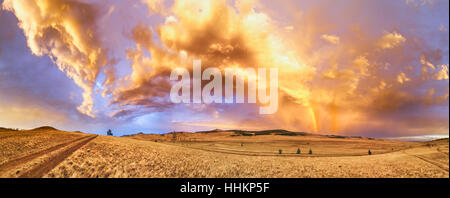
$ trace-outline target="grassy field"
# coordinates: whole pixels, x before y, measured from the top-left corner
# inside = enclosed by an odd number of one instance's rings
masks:
[[[50,127],[43,127],[32,130],[25,130],[21,131],[11,130],[0,130],[0,164],[1,164],[13,158],[27,155],[39,150],[43,150],[64,142],[66,142],[87,135],[83,133],[69,132],[60,131]]]
[[[278,155],[281,151],[282,155],[297,156],[354,156],[367,155],[369,150],[374,154],[381,154],[417,146],[421,144],[405,142],[366,138],[360,137],[326,136],[316,135],[304,133],[284,132],[273,133],[263,132],[245,132],[254,135],[245,135],[243,132],[229,131],[219,132],[187,133],[174,133],[161,135],[147,134],[139,134],[126,137],[140,140],[144,140],[204,150],[208,151],[248,155],[256,155],[269,156]],[[296,154],[300,148],[300,155]],[[312,154],[308,153],[312,150]]]
[[[300,178],[345,177],[359,178],[376,177],[449,177],[448,139],[423,143],[414,143],[356,137],[323,136],[300,133],[296,134],[264,133],[251,135],[236,131],[193,133],[183,133],[160,135],[149,135],[141,134],[124,137],[94,136],[87,134],[57,131],[52,129],[41,130],[0,132],[0,145],[2,149],[0,168],[0,177],[22,177],[26,176],[51,177],[147,177],[156,178],[165,177],[288,177]],[[12,163],[15,159],[53,147],[68,141],[64,146],[23,164]],[[25,148],[17,149],[23,145],[30,145]],[[54,163],[50,163],[56,158],[61,159]],[[296,153],[299,147],[302,154]],[[370,148],[372,155],[367,155]],[[278,154],[281,148],[283,154]],[[311,148],[313,154],[308,154]]]

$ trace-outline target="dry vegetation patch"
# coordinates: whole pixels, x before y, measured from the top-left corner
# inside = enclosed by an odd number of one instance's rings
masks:
[[[301,157],[297,158],[276,156],[246,156],[205,151],[176,145],[171,145],[127,138],[121,138],[100,136],[92,142],[79,150],[49,173],[46,177],[297,177],[417,177],[449,177],[448,172],[430,163],[403,151],[399,151],[383,154],[375,155],[339,157]],[[428,152],[429,147],[421,147],[420,152]],[[438,152],[435,148],[431,153]]]

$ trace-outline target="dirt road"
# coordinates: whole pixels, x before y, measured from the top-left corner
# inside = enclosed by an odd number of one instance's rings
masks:
[[[448,164],[448,160],[446,165],[446,163],[439,162],[438,160],[436,160],[432,159],[431,157],[427,157],[424,155],[417,154],[413,154],[406,152],[409,150],[404,150],[403,153],[421,160],[435,166],[436,167],[448,173],[449,171]],[[435,150],[437,150],[439,155],[443,155],[443,158],[448,157],[448,154],[440,150],[440,147],[439,147]]]
[[[60,144],[54,146],[37,152],[32,154],[20,157],[10,160],[5,163],[0,165],[0,172],[7,172],[16,169],[17,167],[21,167],[25,164],[29,163],[34,160],[40,158],[45,158],[38,163],[39,164],[34,164],[31,168],[27,170],[23,173],[19,174],[18,177],[25,178],[37,178],[41,177],[51,170],[77,150],[91,141],[98,136],[96,135],[91,135],[83,137],[64,143]],[[50,153],[54,153],[51,156],[45,156]]]

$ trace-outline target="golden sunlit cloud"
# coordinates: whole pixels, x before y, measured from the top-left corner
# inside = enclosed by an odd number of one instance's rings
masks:
[[[285,9],[276,15],[271,5],[275,2],[235,0],[177,0],[173,1],[157,0],[144,0],[133,2],[133,6],[111,5],[101,13],[98,5],[85,1],[63,0],[16,1],[5,0],[3,6],[17,17],[32,53],[39,56],[48,55],[64,73],[83,89],[83,102],[77,109],[88,116],[95,117],[93,92],[102,88],[103,97],[113,110],[107,114],[115,119],[132,115],[136,112],[163,112],[175,106],[168,98],[171,85],[169,75],[173,68],[182,67],[192,70],[192,60],[201,59],[203,69],[210,67],[227,68],[279,68],[279,111],[275,114],[262,117],[250,114],[241,122],[234,117],[242,109],[226,106],[220,116],[211,116],[210,122],[177,122],[183,125],[226,128],[243,126],[265,128],[274,127],[295,130],[335,133],[361,131],[370,127],[380,129],[386,116],[410,109],[448,106],[448,63],[443,62],[445,50],[435,49],[428,44],[426,39],[416,35],[415,24],[402,28],[405,18],[398,19],[395,25],[388,26],[390,19],[395,20],[395,12],[388,12],[384,19],[365,19],[367,24],[354,20],[368,3],[357,1],[354,6],[349,6],[340,16],[333,16],[329,6],[319,3],[307,10],[300,10],[303,5],[290,1],[281,1],[276,9]],[[128,44],[121,47],[108,49],[116,41],[101,39],[109,34],[107,30],[101,30],[99,24],[121,10],[126,9],[146,8],[146,18],[129,11],[125,14],[120,14],[123,36],[115,39]],[[414,7],[435,4],[430,0],[406,0],[403,6]],[[442,34],[448,34],[444,25],[438,24],[434,29]],[[402,130],[409,121],[401,117],[397,127]],[[416,91],[433,89],[432,94]],[[101,73],[105,81],[98,83]],[[387,25],[381,27],[380,21]]]
[[[75,1],[44,0],[34,1],[23,1],[5,0],[3,4],[4,8],[13,12],[19,20],[19,25],[23,30],[27,38],[27,42],[33,54],[39,56],[48,55],[58,65],[59,69],[65,72],[79,86],[84,89],[83,98],[83,103],[78,107],[79,111],[93,117],[95,113],[91,111],[93,107],[92,93],[95,81],[100,70],[106,63],[106,56],[104,50],[101,45],[97,33],[95,22],[97,15],[95,8],[91,5]]]
[[[393,33],[386,33],[380,40],[378,44],[381,48],[386,49],[394,48],[395,47],[406,41],[406,39],[400,34],[396,32],[391,32]]]
[[[407,82],[411,80],[407,77],[406,77],[405,73],[401,72],[403,73],[401,73],[397,76],[397,80],[400,84],[404,84],[402,83]]]
[[[321,38],[333,44],[338,44],[340,40],[338,36],[324,34],[324,35],[321,36]]]

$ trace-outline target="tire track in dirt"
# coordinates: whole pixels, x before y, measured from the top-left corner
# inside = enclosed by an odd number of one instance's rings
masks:
[[[449,169],[445,167],[444,167],[439,163],[434,161],[418,155],[404,153],[410,156],[416,157],[417,158],[423,161],[433,165],[439,168],[440,169],[446,171],[444,172],[449,172]]]
[[[28,171],[19,176],[19,178],[40,178],[57,166],[57,165],[63,161],[73,153],[97,137],[97,135],[93,136],[91,136],[84,140],[83,140],[68,148],[63,150],[59,153]]]
[[[43,150],[21,157],[10,160],[0,165],[0,171],[4,171],[19,165],[22,164],[26,163],[41,156],[46,154],[57,150],[73,143],[90,137],[91,136],[85,136],[63,143],[59,144]]]
[[[438,146],[437,151],[446,155],[449,156],[449,153],[445,152],[440,150],[440,146],[439,148]]]
[[[237,151],[226,150],[216,149],[216,150],[198,147],[185,146],[181,145],[174,144],[160,143],[161,144],[191,149],[217,153],[227,154],[245,156],[268,157],[296,157],[301,158],[306,157],[310,158],[331,157],[350,157],[367,156],[371,156],[367,154],[311,154],[313,155],[307,154],[296,154],[292,153],[286,154],[266,153],[245,152]],[[396,151],[391,151],[379,152],[375,154],[372,154],[372,156],[375,155],[387,154],[400,151],[402,150],[394,150]]]

